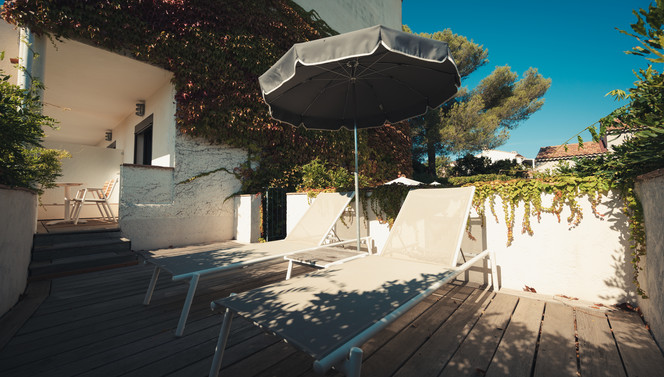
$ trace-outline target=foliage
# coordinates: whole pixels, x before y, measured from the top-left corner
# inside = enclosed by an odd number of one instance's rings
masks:
[[[632,11],[637,18],[637,23],[630,25],[634,33],[630,33],[623,30],[617,29],[622,33],[636,38],[641,44],[641,46],[636,46],[625,53],[646,57],[647,60],[654,63],[664,63],[664,0],[656,0],[656,4],[651,4],[647,10],[641,9]],[[650,54],[655,55],[655,57],[650,57]]]
[[[395,220],[408,193],[413,187],[398,183],[394,184],[382,185],[371,189],[371,195],[367,198],[373,211],[380,222],[387,223],[391,229]],[[366,200],[363,200],[363,205],[366,206]],[[366,213],[368,209],[364,208],[364,212]]]
[[[513,180],[515,177],[502,174],[479,174],[475,175],[456,177],[451,177],[447,180],[451,185],[456,186],[462,186],[470,184],[477,182],[505,181]]]
[[[466,152],[474,152],[499,146],[508,138],[509,132],[533,113],[540,109],[543,104],[542,98],[550,86],[551,79],[546,79],[533,68],[525,72],[522,79],[518,80],[518,75],[507,66],[497,68],[471,91],[462,89],[455,98],[440,107],[410,121],[413,143],[413,163],[421,161],[426,157],[429,175],[436,176],[435,161],[436,156]],[[488,51],[481,46],[447,29],[433,34],[424,33],[419,35],[447,42],[459,70],[462,80],[481,67],[488,63]],[[405,31],[411,30],[404,26]]]
[[[298,191],[307,191],[319,189],[327,189],[334,188],[340,190],[345,190],[352,191],[354,188],[354,174],[342,167],[329,167],[328,162],[316,159],[301,167],[302,179],[298,187]],[[368,178],[361,175],[359,177],[360,184],[364,187],[368,185]]]
[[[639,264],[641,257],[646,254],[646,246],[643,210],[633,188],[638,176],[651,171],[664,168],[664,74],[656,71],[650,63],[647,68],[634,73],[638,81],[628,91],[616,90],[609,92],[617,99],[628,99],[629,103],[601,119],[599,131],[593,126],[588,129],[595,140],[614,130],[621,133],[632,133],[633,135],[620,145],[613,147],[613,152],[601,158],[578,161],[574,169],[580,176],[600,176],[608,180],[621,191],[624,204],[623,210],[630,220],[630,237],[634,270],[634,282],[640,295],[645,298],[647,294],[641,289],[638,279],[641,268]],[[664,20],[664,1],[657,0],[656,5],[650,5],[647,10],[642,9],[633,12],[637,18],[637,22],[631,25],[633,34],[619,29],[620,32],[636,38],[642,46],[637,46],[627,53],[646,57],[649,62],[656,63],[664,63],[664,34],[662,27]]]
[[[179,131],[187,135],[204,138],[213,143],[243,148],[249,152],[249,163],[237,168],[236,175],[242,179],[244,191],[255,191],[268,185],[270,180],[319,156],[337,166],[349,169],[353,164],[353,137],[351,132],[310,131],[273,121],[262,98],[257,78],[295,43],[336,34],[314,11],[307,12],[290,0],[251,0],[242,2],[210,0],[157,0],[153,1],[113,0],[70,1],[64,0],[42,1],[14,0],[5,2],[1,17],[13,24],[29,26],[34,33],[84,41],[172,71],[177,101],[176,118]],[[360,154],[362,173],[380,180],[410,171],[410,136],[406,122],[360,132]]]
[[[69,156],[66,152],[53,149],[46,149],[41,146],[45,127],[55,128],[55,120],[40,113],[42,107],[38,91],[43,88],[38,82],[33,82],[32,89],[25,90],[9,82],[10,76],[0,69],[0,126],[0,183],[5,185],[32,189],[41,194],[45,188],[55,187],[55,179],[60,176],[61,168],[60,159]]]
[[[569,225],[573,227],[577,226],[584,217],[578,201],[580,197],[587,196],[595,215],[599,216],[596,207],[610,188],[610,183],[601,177],[593,176],[585,177],[561,176],[556,178],[542,179],[516,179],[505,181],[475,182],[470,185],[476,186],[476,191],[473,204],[480,216],[485,217],[485,209],[488,205],[497,223],[499,221],[495,209],[495,198],[501,198],[507,229],[507,246],[511,245],[514,238],[515,219],[516,208],[522,203],[524,207],[524,214],[520,232],[532,235],[531,218],[535,217],[539,222],[543,213],[554,214],[560,223],[562,210],[567,207],[571,214],[565,219]],[[541,200],[543,194],[553,194],[552,206],[544,207]]]

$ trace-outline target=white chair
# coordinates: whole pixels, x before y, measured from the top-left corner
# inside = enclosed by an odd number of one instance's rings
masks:
[[[76,195],[72,200],[73,204],[73,223],[77,224],[79,220],[81,209],[85,203],[95,203],[100,212],[102,218],[112,221],[117,221],[109,204],[110,197],[119,179],[118,177],[113,178],[113,179],[106,181],[102,188],[87,188],[79,190]]]

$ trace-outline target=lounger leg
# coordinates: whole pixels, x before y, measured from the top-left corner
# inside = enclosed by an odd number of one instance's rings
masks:
[[[160,270],[159,266],[155,266],[150,283],[143,302],[143,305],[149,305],[151,300],[152,295],[154,290],[159,276]]]
[[[288,269],[287,271],[286,280],[289,280],[291,277],[291,275],[293,267],[293,261],[291,260],[289,260]]]
[[[177,328],[175,334],[178,337],[182,336],[186,322],[197,286],[199,281],[200,275],[196,274],[197,275],[193,275],[189,283],[189,288],[188,292],[181,314]]]
[[[491,267],[492,281],[493,289],[494,291],[498,291],[499,287],[497,272],[496,257],[495,252],[492,250],[489,251]]]
[[[210,377],[217,377],[220,369],[224,351],[226,347],[227,340],[229,335],[232,319],[234,313],[230,309],[226,309],[222,325],[216,347],[211,368],[209,374]]]
[[[361,371],[361,367],[363,355],[363,350],[357,347],[352,347],[349,353],[349,358],[344,363],[344,374],[348,377],[360,377]]]

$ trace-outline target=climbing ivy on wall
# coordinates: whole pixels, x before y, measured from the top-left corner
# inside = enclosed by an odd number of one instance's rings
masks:
[[[59,0],[41,1],[15,0],[5,2],[1,16],[10,23],[29,27],[35,34],[79,40],[156,65],[173,72],[177,103],[176,118],[180,133],[204,138],[213,143],[243,148],[248,151],[250,162],[234,170],[246,191],[256,190],[268,184],[270,180],[299,165],[304,165],[317,156],[340,167],[352,168],[353,141],[351,132],[310,131],[277,122],[271,119],[260,92],[257,78],[295,43],[336,34],[314,11],[307,12],[290,0],[254,0],[232,1],[208,0],[100,0],[75,1]],[[360,132],[361,172],[377,181],[392,178],[400,172],[410,173],[410,141],[408,124],[404,122]]]

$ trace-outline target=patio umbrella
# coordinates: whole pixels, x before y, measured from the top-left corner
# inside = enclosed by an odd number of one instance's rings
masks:
[[[296,44],[259,78],[262,94],[273,118],[296,126],[303,126],[309,129],[337,130],[342,127],[354,130],[355,154],[355,179],[358,250],[360,243],[357,130],[400,121],[425,113],[428,108],[436,108],[455,95],[460,85],[460,77],[446,43],[391,29],[379,25],[369,28],[307,42]]]

